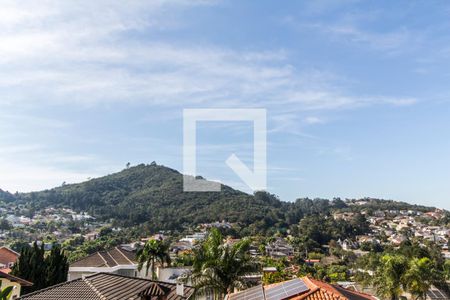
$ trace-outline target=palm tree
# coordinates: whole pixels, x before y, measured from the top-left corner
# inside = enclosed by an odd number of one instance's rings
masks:
[[[438,271],[435,267],[432,261],[429,258],[425,257],[423,258],[414,258],[410,261],[408,269],[404,277],[404,283],[406,288],[416,300],[419,299],[426,299],[426,295],[429,290],[434,283],[443,282],[443,276],[442,272]]]
[[[379,265],[374,273],[373,283],[378,295],[385,299],[398,300],[402,292],[402,285],[404,281],[404,276],[407,269],[408,265],[407,261],[405,257],[401,255],[385,255],[381,257]]]
[[[159,240],[151,240],[147,241],[143,248],[139,250],[137,254],[138,266],[138,271],[142,270],[144,264],[146,268],[146,276],[148,275],[148,271],[151,266],[152,277],[153,281],[157,279],[157,275],[155,271],[157,261],[164,266],[165,263],[170,265],[170,257],[168,253],[169,248],[168,245]]]
[[[227,294],[233,292],[235,288],[240,289],[247,287],[247,283],[244,280],[244,276],[255,273],[259,269],[257,264],[249,254],[250,241],[245,239],[231,245],[223,242],[223,237],[219,230],[212,228],[206,240],[195,248],[193,252],[193,270],[190,278],[195,286],[198,294],[203,294],[209,291],[213,291],[218,299],[222,299]]]

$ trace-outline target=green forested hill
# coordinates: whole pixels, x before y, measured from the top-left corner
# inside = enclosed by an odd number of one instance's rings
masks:
[[[1,188],[0,191],[0,200],[8,202],[13,201],[15,200],[15,196],[8,192],[4,191]]]
[[[116,223],[125,226],[131,226],[148,222],[153,229],[176,229],[198,223],[225,220],[232,222],[239,222],[246,225],[260,222],[265,225],[265,220],[272,225],[284,222],[283,212],[288,204],[280,201],[273,196],[265,195],[255,197],[222,185],[222,192],[182,192],[182,174],[175,170],[154,163],[150,165],[140,165],[128,168],[120,172],[81,183],[66,185],[45,191],[19,194],[15,196],[18,202],[31,203],[36,209],[51,206],[63,206],[85,211],[101,219],[114,219]]]
[[[112,220],[115,224],[126,227],[145,224],[146,228],[151,231],[180,229],[201,223],[225,220],[229,222],[238,223],[249,233],[272,231],[287,229],[290,225],[297,224],[306,215],[324,215],[335,209],[361,209],[365,207],[348,207],[342,200],[308,199],[299,199],[295,202],[282,202],[275,196],[265,192],[258,192],[253,195],[249,195],[226,186],[222,186],[222,192],[182,192],[182,174],[175,170],[153,163],[149,165],[143,164],[128,168],[120,172],[77,184],[69,184],[49,190],[38,192],[14,194],[0,191],[0,200],[25,203],[33,209],[49,207],[70,207],[76,210],[85,211],[102,220]],[[367,208],[374,209],[378,207],[386,208],[393,207],[398,208],[398,202],[373,200]],[[402,207],[417,207],[402,202]]]

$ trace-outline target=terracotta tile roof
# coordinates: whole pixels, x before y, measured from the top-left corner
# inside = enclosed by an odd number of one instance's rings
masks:
[[[70,300],[82,299],[85,300],[93,300],[102,299],[94,290],[90,288],[89,284],[83,280],[76,280],[64,283],[39,291],[25,295],[18,299],[53,300],[61,299]]]
[[[0,270],[0,278],[4,278],[9,280],[10,281],[19,283],[22,286],[31,286],[34,284],[28,281],[12,275],[3,271],[4,270]]]
[[[335,286],[335,288],[339,290],[346,298],[354,300],[364,300],[369,299],[376,300],[377,298],[369,294],[364,293],[353,290],[347,289],[340,286]]]
[[[227,298],[230,300],[268,300],[316,300],[376,300],[376,298],[370,295],[346,289],[337,285],[329,284],[321,281],[306,277],[297,280],[301,280],[304,285],[304,288],[299,288],[295,293],[274,293],[270,292],[281,288],[280,287],[290,283],[290,282],[294,283],[293,280],[268,285],[263,287],[259,286],[262,290],[262,293],[257,293],[256,287],[248,293],[247,290],[232,294]]]
[[[337,285],[330,284],[317,280],[308,277],[304,277],[303,280],[310,290],[306,293],[291,299],[294,300],[356,300],[375,300],[376,298],[370,295],[346,289]]]
[[[107,273],[100,273],[81,279],[70,281],[57,285],[23,296],[18,299],[29,300],[98,300],[120,300],[124,299],[131,300],[141,300],[143,295],[150,295],[154,296],[164,294],[166,300],[176,300],[189,299],[194,292],[194,288],[189,286],[184,286],[184,296],[177,295],[176,290],[176,284],[154,281],[150,280]]]
[[[74,262],[70,264],[70,267],[114,267],[120,265],[129,265],[136,264],[135,256],[135,252],[126,250],[119,247],[115,247],[106,251],[100,251]]]
[[[110,256],[120,265],[133,264],[135,263],[135,253],[131,251],[129,251],[116,247],[110,251],[109,252]]]
[[[307,277],[304,277],[303,280],[308,287],[310,288],[310,292],[304,295],[300,298],[298,299],[315,299],[319,296],[320,296],[324,297],[318,299],[345,299],[345,297],[331,285],[324,282]]]

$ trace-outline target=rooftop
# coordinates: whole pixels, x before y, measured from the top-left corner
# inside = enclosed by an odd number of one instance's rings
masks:
[[[135,256],[135,252],[124,249],[120,247],[116,247],[105,251],[100,251],[74,262],[69,267],[114,267],[120,265],[132,265],[136,264]]]
[[[265,286],[260,285],[237,293],[229,295],[228,300],[283,300],[287,299],[292,300],[370,300],[375,300],[376,298],[370,295],[343,288],[342,286],[327,283],[307,277],[304,277]]]
[[[1,269],[0,271],[0,278],[4,278],[12,282],[16,282],[20,284],[22,286],[31,286],[34,284],[28,281],[12,275],[8,273],[4,272]]]
[[[60,284],[32,293],[23,296],[18,299],[29,300],[59,300],[63,299],[68,300],[114,300],[118,299],[141,300],[143,295],[148,296],[159,296],[164,295],[166,300],[174,300],[189,299],[194,292],[194,288],[189,286],[184,286],[184,296],[177,295],[177,285],[169,283],[154,281],[140,278],[130,277],[107,273],[100,273],[81,279],[70,281]]]

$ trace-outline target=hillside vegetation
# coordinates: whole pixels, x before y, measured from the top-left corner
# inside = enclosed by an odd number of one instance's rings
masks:
[[[334,209],[353,210],[361,210],[364,206],[348,206],[345,202],[338,199],[331,201],[323,199],[299,199],[294,202],[283,202],[273,195],[265,192],[258,192],[253,195],[249,195],[226,186],[222,186],[222,192],[183,192],[182,174],[175,170],[153,163],[149,165],[143,164],[125,169],[120,172],[77,184],[70,184],[39,192],[12,194],[0,190],[0,200],[9,201],[17,201],[25,204],[33,209],[49,207],[69,207],[79,211],[85,211],[101,220],[111,220],[114,224],[125,227],[145,224],[147,229],[151,231],[164,230],[177,230],[203,223],[224,220],[233,223],[237,223],[248,233],[270,233],[266,231],[287,230],[292,224],[298,224],[301,219],[310,215],[327,215]],[[368,209],[384,208],[430,210],[430,208],[415,206],[400,202],[377,200],[372,200],[366,205]]]

